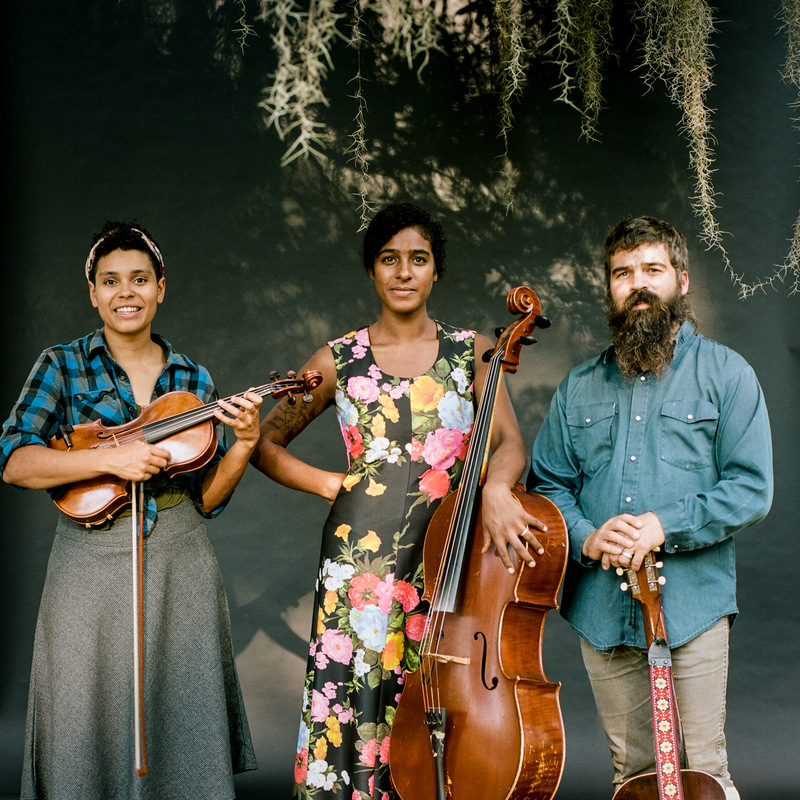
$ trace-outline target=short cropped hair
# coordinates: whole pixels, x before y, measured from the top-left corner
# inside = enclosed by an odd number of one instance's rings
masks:
[[[105,222],[100,232],[96,233],[92,239],[92,246],[85,267],[87,280],[94,282],[97,262],[104,256],[118,249],[126,251],[131,250],[137,250],[146,254],[150,260],[158,280],[164,276],[164,267],[163,258],[156,242],[144,227],[134,222],[121,222],[109,220]]]
[[[688,248],[685,236],[669,223],[651,216],[627,217],[611,227],[606,236],[604,248],[606,285],[609,283],[611,258],[618,252],[633,250],[643,245],[660,243],[666,246],[672,266],[679,271],[688,271]]]
[[[386,243],[400,231],[406,228],[414,228],[430,243],[436,277],[441,279],[444,271],[446,238],[441,223],[431,217],[429,213],[418,206],[408,203],[391,204],[378,212],[370,223],[364,235],[362,250],[362,262],[368,274],[373,274],[375,260]]]

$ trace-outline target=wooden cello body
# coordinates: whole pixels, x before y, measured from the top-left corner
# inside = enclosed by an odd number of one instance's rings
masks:
[[[420,652],[420,669],[406,673],[406,681],[392,726],[389,759],[393,785],[401,800],[551,800],[563,773],[564,731],[558,696],[560,685],[546,680],[542,663],[542,635],[546,613],[557,606],[557,596],[566,566],[568,547],[565,525],[558,509],[546,498],[518,489],[514,494],[527,511],[545,523],[549,531],[535,533],[545,551],[531,568],[518,559],[515,573],[509,573],[494,552],[481,553],[483,540],[479,485],[469,486],[473,445],[481,449],[479,425],[487,396],[492,397],[488,378],[459,489],[445,499],[435,513],[426,533],[423,563],[425,587],[422,599],[430,605],[428,624]],[[470,522],[463,554],[457,552],[458,518]],[[452,565],[460,557],[455,598],[448,604],[446,582],[452,584]],[[535,299],[535,313],[523,306],[533,319],[543,322]],[[509,296],[509,309],[519,309],[519,302]]]

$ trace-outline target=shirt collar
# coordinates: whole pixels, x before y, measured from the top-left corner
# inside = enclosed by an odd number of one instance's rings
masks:
[[[151,332],[151,338],[164,349],[166,354],[165,365],[165,369],[174,365],[189,368],[193,366],[184,355],[174,350],[170,342],[157,334]],[[94,333],[90,335],[87,348],[88,353],[91,357],[99,350],[104,351],[109,358],[112,358],[108,350],[103,332],[103,328],[98,328]]]

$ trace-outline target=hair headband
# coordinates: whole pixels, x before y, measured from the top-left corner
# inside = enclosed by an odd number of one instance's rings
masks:
[[[128,227],[129,231],[138,235],[143,241],[151,252],[156,257],[161,269],[161,275],[157,277],[162,277],[164,273],[164,263],[162,255],[158,247],[152,239],[140,229],[133,227]],[[91,281],[91,276],[95,261],[95,256],[98,246],[110,236],[120,231],[120,227],[107,232],[96,242],[92,246],[87,257],[85,266],[85,270],[87,281]]]

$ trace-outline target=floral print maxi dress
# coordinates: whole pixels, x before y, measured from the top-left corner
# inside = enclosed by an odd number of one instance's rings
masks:
[[[384,374],[373,361],[367,327],[330,342],[337,369],[336,408],[349,459],[348,473],[324,527],[312,634],[295,771],[295,797],[344,800],[390,800],[395,797],[391,789],[388,764],[390,730],[406,670],[416,668],[424,618],[420,604],[422,589],[422,546],[427,526],[440,500],[456,486],[462,468],[473,420],[474,333],[437,323],[439,350],[436,362],[423,376],[404,378]]]

